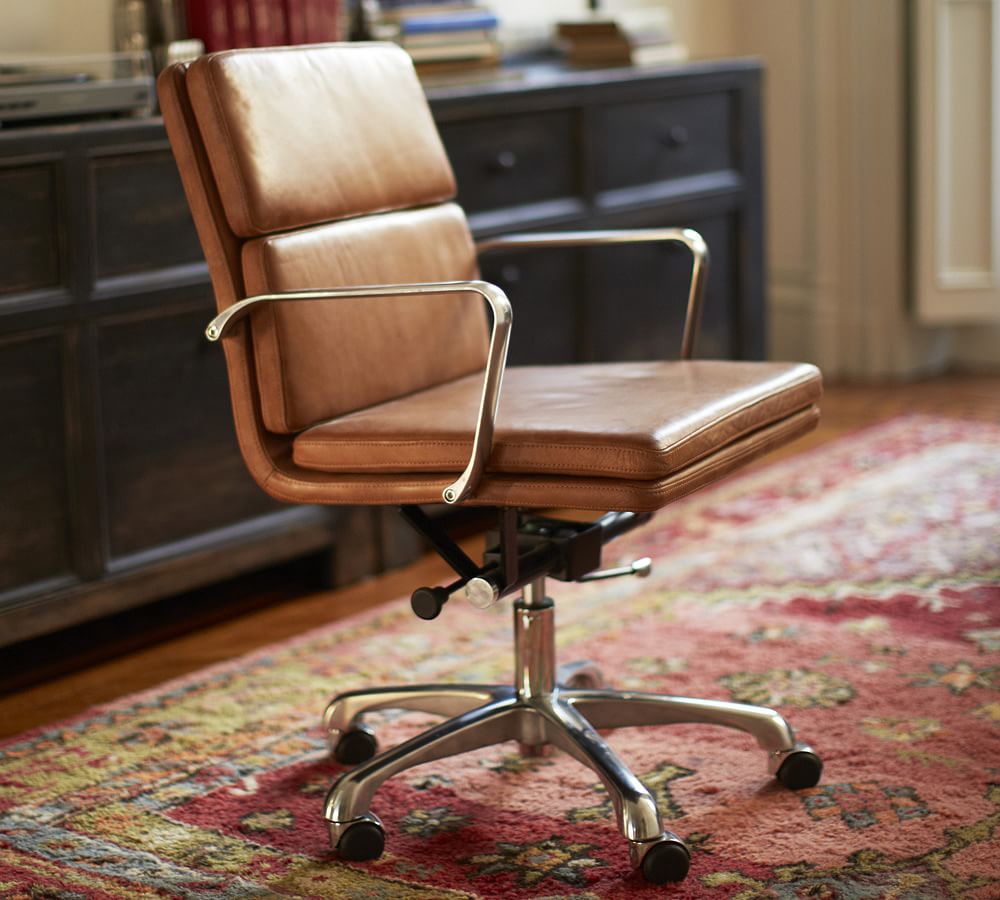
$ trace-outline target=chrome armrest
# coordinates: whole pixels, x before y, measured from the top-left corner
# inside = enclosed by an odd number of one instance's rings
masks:
[[[260,305],[277,302],[351,299],[449,293],[473,293],[485,299],[491,308],[493,320],[482,394],[469,462],[459,478],[443,491],[443,501],[448,504],[458,503],[473,493],[486,467],[492,447],[494,429],[507,353],[512,317],[512,308],[507,296],[499,287],[484,281],[454,281],[445,282],[365,286],[256,295],[237,302],[213,318],[206,329],[206,337],[214,342],[226,337],[232,326]]]
[[[531,248],[666,241],[684,244],[691,252],[693,260],[690,287],[681,350],[681,358],[688,359],[692,356],[699,322],[709,267],[709,251],[706,243],[699,233],[690,229],[662,228],[642,229],[533,233],[509,235],[486,239],[477,243],[477,252],[483,253],[498,249],[519,248]]]

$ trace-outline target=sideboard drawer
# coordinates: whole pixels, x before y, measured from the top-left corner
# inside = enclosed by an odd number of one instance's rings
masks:
[[[548,113],[499,116],[488,119],[442,125],[440,130],[459,185],[458,202],[470,213],[574,196],[580,194],[580,179],[578,175],[575,118],[573,113],[563,110]]]
[[[168,148],[138,151],[134,147],[97,153],[90,161],[90,176],[94,185],[95,266],[98,279],[200,262],[203,256],[173,157]]]
[[[67,381],[64,343],[60,335],[40,331],[0,340],[0,406],[4,413],[4,438],[0,445],[0,593],[62,576],[72,571],[73,553],[70,544],[70,499],[65,466],[67,438],[63,409]],[[4,642],[0,626],[0,642]]]
[[[59,189],[60,172],[55,162],[46,161],[27,164],[3,165],[0,171],[0,295],[57,287],[65,280],[68,262],[65,256],[65,215]]]
[[[610,190],[738,167],[734,149],[732,97],[727,91],[680,97],[638,101],[603,107],[599,112],[599,132],[601,136],[602,164],[597,167],[598,190]]]
[[[204,309],[104,320],[98,331],[98,386],[103,422],[103,464],[107,493],[110,554],[114,559],[242,522],[280,508],[257,488],[248,475],[236,447],[228,408],[224,360],[202,337]],[[192,297],[206,291],[195,288]]]

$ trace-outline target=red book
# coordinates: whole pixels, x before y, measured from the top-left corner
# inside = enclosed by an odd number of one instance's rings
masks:
[[[188,0],[186,5],[188,32],[190,37],[199,39],[204,43],[207,53],[231,47],[226,0]]]
[[[314,43],[319,42],[323,39],[318,36],[320,31],[320,7],[323,0],[302,0],[305,29],[304,43]]]
[[[304,0],[307,42],[312,43],[321,43],[339,40],[339,25],[338,6],[336,0]]]
[[[253,46],[253,35],[251,21],[249,0],[228,0],[228,6],[231,47],[238,48]]]
[[[343,39],[343,33],[341,29],[342,21],[340,6],[340,0],[325,0],[326,15],[325,19],[326,25],[326,31],[328,36],[325,40],[332,41],[338,41]]]
[[[285,7],[283,0],[268,0],[272,11],[273,32],[276,45],[285,45],[290,44],[288,26]]]
[[[308,35],[305,11],[306,0],[283,0],[284,16],[287,34],[286,40],[290,44],[299,44],[308,43]]]
[[[279,0],[249,0],[249,8],[254,46],[262,47],[271,46],[279,46],[288,43],[286,31],[284,4]]]

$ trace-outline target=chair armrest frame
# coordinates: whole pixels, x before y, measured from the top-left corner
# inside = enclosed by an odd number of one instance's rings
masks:
[[[691,253],[693,260],[685,323],[680,354],[682,359],[689,359],[693,356],[694,345],[700,320],[709,267],[709,251],[706,243],[699,233],[691,229],[661,228],[533,233],[505,235],[480,241],[476,245],[477,252],[481,254],[498,249],[516,249],[651,242],[672,242],[684,244]]]
[[[473,494],[486,468],[491,451],[496,417],[506,362],[512,318],[512,307],[505,293],[497,286],[485,281],[437,282],[364,286],[256,295],[239,301],[226,309],[211,320],[205,333],[209,341],[216,342],[228,335],[232,326],[262,304],[293,301],[336,300],[450,293],[475,294],[485,299],[490,307],[493,319],[482,393],[469,462],[459,478],[443,490],[442,499],[449,505],[456,504]]]

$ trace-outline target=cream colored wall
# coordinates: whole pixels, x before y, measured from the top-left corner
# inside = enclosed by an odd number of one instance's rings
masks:
[[[42,52],[68,54],[105,52],[112,47],[112,0],[4,0],[0,10],[0,52]]]
[[[687,41],[693,56],[753,55],[762,58],[767,72],[764,98],[769,312],[772,357],[815,359],[830,376],[869,378],[906,376],[955,367],[1000,369],[1000,328],[983,325],[972,327],[923,326],[916,320],[908,275],[909,186],[906,179],[912,137],[907,131],[907,0],[669,0],[680,37]]]
[[[810,66],[807,10],[801,0],[762,0],[750,14],[735,2],[730,4],[733,25],[728,53],[760,56],[766,65],[763,105],[765,152],[765,208],[766,214],[771,354],[781,358],[817,358],[818,354],[814,333],[816,268],[818,264],[815,207],[816,161],[811,122],[814,82],[807,74]]]
[[[968,326],[957,329],[955,340],[955,361],[963,370],[995,372],[1000,370],[1000,327],[994,326]]]
[[[765,63],[764,119],[770,356],[819,362],[828,376],[879,378],[930,372],[946,367],[954,355],[954,336],[950,330],[918,327],[909,311],[906,244],[907,236],[906,29],[905,0],[753,0],[670,0],[679,31],[695,55],[754,55]]]
[[[671,11],[678,40],[688,47],[691,56],[696,58],[729,56],[734,54],[737,43],[737,10],[741,0],[661,0],[661,4]]]

